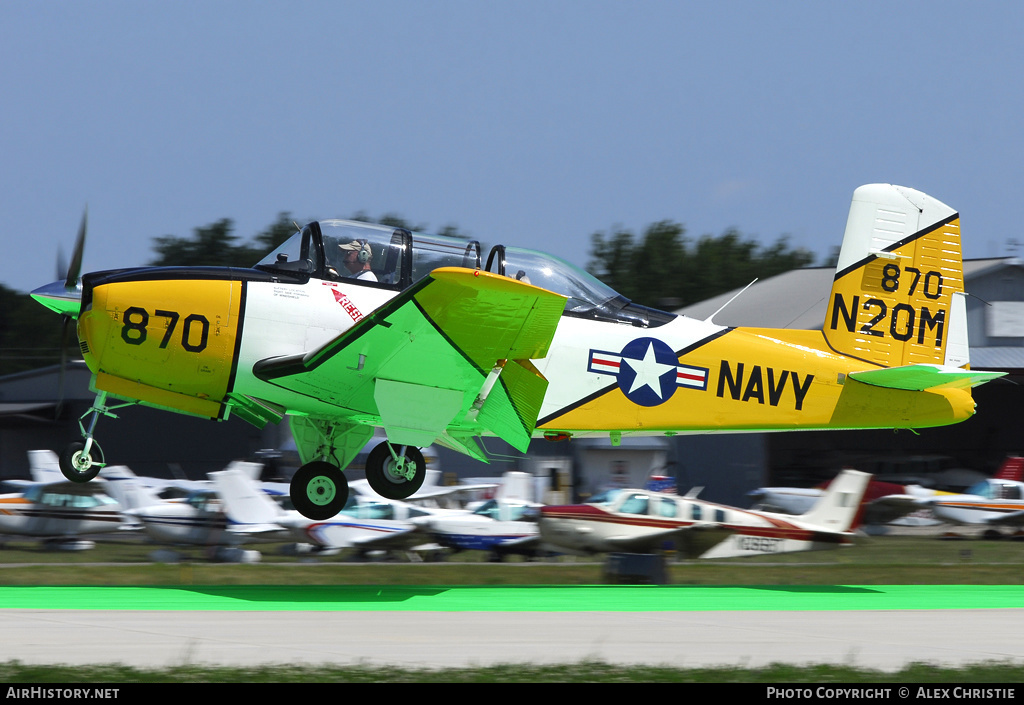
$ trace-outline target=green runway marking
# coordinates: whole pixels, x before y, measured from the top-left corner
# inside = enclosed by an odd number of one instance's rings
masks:
[[[0,587],[0,609],[285,611],[304,610],[341,611],[559,611],[686,611],[988,609],[1024,608],[1024,585],[947,586],[892,586],[524,586],[516,587],[464,586],[453,587],[361,586],[57,587]]]

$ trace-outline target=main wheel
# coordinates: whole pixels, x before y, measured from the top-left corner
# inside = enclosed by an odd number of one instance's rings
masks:
[[[300,514],[315,521],[324,521],[336,515],[347,503],[349,492],[347,480],[339,468],[329,463],[321,461],[313,461],[302,466],[295,472],[290,485],[290,495],[293,505]]]
[[[404,468],[400,469],[398,463],[392,456],[387,442],[382,442],[371,451],[366,462],[365,471],[367,482],[376,493],[388,499],[402,500],[407,498],[420,489],[426,476],[426,467],[422,453],[415,447],[407,446],[404,461]]]
[[[62,473],[68,480],[78,483],[85,483],[95,478],[105,464],[105,460],[101,447],[93,440],[88,454],[84,453],[85,447],[85,442],[73,442],[66,447],[59,457],[59,466]]]

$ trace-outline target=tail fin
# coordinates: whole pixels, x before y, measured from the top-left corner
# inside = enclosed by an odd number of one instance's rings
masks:
[[[800,516],[801,523],[813,525],[822,529],[838,532],[849,532],[855,525],[855,520],[860,512],[862,503],[871,477],[869,473],[848,469],[844,469],[829,485],[824,495],[809,511]]]
[[[152,489],[144,484],[138,476],[125,465],[107,465],[100,470],[99,478],[105,481],[107,492],[121,505],[124,510],[131,510],[163,504],[165,501]]]
[[[47,450],[30,450],[28,453],[31,477],[34,482],[41,483],[51,483],[64,481],[65,479],[59,468],[58,456],[53,451]]]
[[[236,467],[229,467],[229,469],[208,473],[224,505],[225,512],[230,521],[238,524],[255,525],[272,524],[284,513],[280,508],[243,470]]]
[[[886,183],[859,187],[854,193],[823,331],[830,347],[842,354],[886,367],[928,364],[966,368],[969,363],[966,333],[966,307],[963,298],[964,287],[959,214],[950,207],[919,191]]]
[[[1003,462],[993,479],[1001,479],[1019,482],[1024,482],[1024,457],[1016,456],[1008,456]]]

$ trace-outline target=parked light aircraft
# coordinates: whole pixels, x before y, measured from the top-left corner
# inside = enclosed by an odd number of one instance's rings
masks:
[[[729,507],[697,499],[695,491],[683,496],[639,490],[620,489],[607,503],[542,507],[539,525],[545,543],[573,551],[587,553],[619,552],[652,553],[669,544],[686,557],[721,558],[834,548],[850,543],[862,500],[871,475],[853,470],[844,470],[810,511],[800,516],[785,515]]]
[[[964,525],[979,525],[1017,527],[1024,527],[1024,457],[1012,456],[1005,459],[998,472],[992,477],[970,487],[962,494],[941,493],[925,501],[937,518],[946,522]]]
[[[349,489],[342,471],[379,427],[388,437],[369,454],[366,478],[382,496],[403,500],[421,487],[425,466],[418,448],[434,442],[486,461],[481,437],[499,437],[524,453],[531,438],[610,437],[698,432],[931,427],[961,422],[976,412],[970,388],[1000,375],[969,370],[959,213],[914,189],[876,183],[855,191],[822,331],[731,328],[638,306],[571,264],[541,253],[497,244],[482,263],[480,243],[334,219],[310,223],[252,268],[134,268],[79,275],[85,218],[66,279],[33,291],[32,297],[76,323],[81,348],[98,394],[81,424],[82,439],[65,448],[60,466],[68,478],[87,482],[106,461],[94,434],[98,417],[114,415],[120,399],[219,420],[233,414],[258,426],[289,417],[301,460],[291,491],[294,506],[309,518],[326,519],[344,507]]]
[[[118,486],[130,507],[125,513],[142,524],[145,531],[155,542],[172,545],[233,546],[263,539],[269,540],[280,539],[285,533],[281,527],[235,518],[226,513],[219,479],[225,474],[237,474],[251,477],[253,464],[235,461],[224,470],[210,473],[211,486],[193,490],[186,497],[166,500],[157,496],[153,489],[139,483],[131,485],[119,481]]]
[[[901,520],[911,514],[927,509],[927,500],[941,492],[916,485],[902,485],[880,481],[872,478],[864,495],[862,523],[866,525],[879,525]],[[762,487],[748,493],[756,502],[753,508],[759,510],[799,515],[809,511],[825,493],[829,482],[820,487],[810,488],[782,487]],[[921,523],[925,521],[937,522],[922,518],[913,523]]]
[[[82,484],[69,482],[57,471],[58,482],[45,472],[51,462],[56,468],[56,456],[48,451],[28,451],[34,480],[24,484],[18,492],[0,495],[0,534],[37,537],[49,544],[75,544],[77,537],[88,534],[107,533],[131,528],[121,515],[123,507],[109,495],[105,483]]]
[[[450,510],[425,508],[399,501],[378,500],[355,494],[349,497],[348,504],[333,518],[322,521],[311,520],[295,511],[282,509],[254,480],[242,473],[223,472],[217,478],[218,490],[223,501],[225,513],[235,521],[253,525],[275,526],[288,531],[290,538],[302,543],[309,542],[316,550],[332,552],[353,548],[363,557],[372,551],[388,551],[437,550],[439,546],[428,546],[426,536],[418,530],[419,523],[430,516],[466,513]]]
[[[426,517],[418,521],[419,529],[445,548],[455,552],[470,550],[487,551],[490,561],[501,562],[506,556],[516,554],[534,558],[546,550],[541,545],[537,523],[541,503],[535,501],[534,475],[520,471],[510,471],[503,474],[492,498],[468,504],[466,512]]]
[[[421,529],[440,545],[457,552],[465,550],[479,550],[488,552],[491,560],[499,562],[512,553],[534,557],[542,548],[537,523],[540,504],[518,499],[495,498],[486,501],[471,512],[423,518],[419,523]]]

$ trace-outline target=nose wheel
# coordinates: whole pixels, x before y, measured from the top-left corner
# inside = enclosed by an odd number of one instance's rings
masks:
[[[59,457],[59,466],[64,477],[73,482],[80,483],[85,483],[95,478],[105,464],[104,456],[99,444],[92,439],[88,439],[83,442],[73,442],[66,447]]]
[[[95,478],[106,464],[103,452],[94,436],[95,426],[100,416],[117,417],[110,409],[128,405],[127,403],[109,408],[106,403],[106,392],[99,392],[91,408],[78,420],[83,440],[69,444],[59,456],[59,467],[65,478],[75,483],[85,483]],[[82,423],[89,416],[88,428]]]
[[[382,442],[371,451],[367,458],[365,469],[367,482],[375,492],[385,498],[399,500],[406,499],[420,489],[424,481],[426,473],[425,461],[421,452],[413,446],[399,446],[397,451],[387,442]]]
[[[347,503],[349,492],[348,483],[342,471],[336,466],[324,461],[313,461],[302,466],[295,472],[290,485],[290,495],[293,505],[300,514],[315,521],[324,521],[336,515]]]

